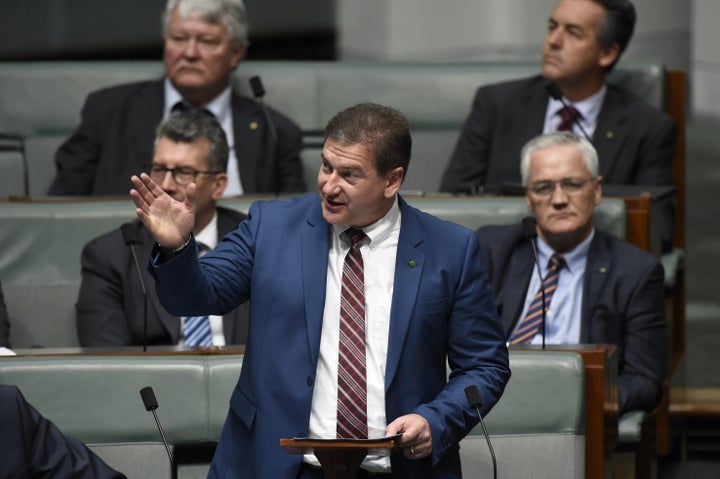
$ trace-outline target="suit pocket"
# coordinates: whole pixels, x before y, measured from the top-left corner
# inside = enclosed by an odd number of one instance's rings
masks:
[[[230,402],[230,407],[235,416],[243,422],[248,429],[252,429],[256,415],[257,409],[253,402],[246,396],[240,388],[236,387],[233,392]]]

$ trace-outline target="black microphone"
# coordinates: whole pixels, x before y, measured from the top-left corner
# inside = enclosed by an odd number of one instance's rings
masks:
[[[135,268],[139,278],[143,297],[143,352],[147,352],[147,326],[148,322],[147,293],[141,269],[138,260],[134,245],[138,243],[137,236],[137,231],[136,227],[132,222],[121,224],[121,232],[124,243],[129,247],[134,261]]]
[[[546,295],[544,285],[535,239],[537,238],[536,219],[532,217],[525,217],[522,221],[522,226],[524,235],[531,244],[535,263],[540,280],[540,286],[542,301],[542,312],[541,316],[542,320],[541,326],[542,338],[542,349],[545,350],[546,326]]]
[[[475,385],[470,385],[465,388],[465,392],[468,403],[471,408],[476,410],[482,429],[488,445],[491,456],[493,467],[493,478],[497,479],[497,464],[496,459],[492,445],[483,420],[480,410],[482,403],[478,389]]]
[[[561,90],[558,85],[554,82],[548,82],[545,87],[549,95],[556,100],[558,100],[562,103],[564,108],[570,113],[570,116],[573,123],[578,126],[578,127],[586,139],[592,144],[594,144],[592,140],[578,120],[578,116],[576,112],[570,109],[569,105],[565,101]]]
[[[265,94],[265,90],[263,86],[262,82],[259,76],[254,76],[249,79],[249,83],[254,97],[261,105],[267,122],[270,129],[270,132],[273,140],[277,141],[277,135],[275,127],[268,110],[262,98],[263,98]]]
[[[174,460],[171,451],[160,422],[155,410],[159,407],[152,387],[146,386],[139,391],[146,410],[152,412],[165,447],[170,461],[171,471],[175,471]]]

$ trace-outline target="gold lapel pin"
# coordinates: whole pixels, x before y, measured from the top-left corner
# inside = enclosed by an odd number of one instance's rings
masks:
[[[249,128],[252,130],[256,130],[259,126],[259,125],[256,121],[252,121],[249,125]]]
[[[603,274],[607,273],[607,268],[605,267],[600,267],[598,270],[599,272]]]
[[[613,139],[614,137],[614,132],[612,131],[607,131],[605,135],[607,139]]]
[[[409,263],[408,263],[411,268],[414,268],[417,264],[415,260],[410,260]]]

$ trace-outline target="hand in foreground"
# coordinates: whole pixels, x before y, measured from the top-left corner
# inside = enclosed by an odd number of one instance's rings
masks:
[[[150,232],[157,243],[166,248],[173,249],[181,247],[189,238],[194,224],[195,214],[195,202],[196,184],[191,184],[187,186],[185,199],[181,201],[175,200],[164,191],[146,174],[142,173],[139,177],[134,175],[130,178],[135,188],[130,191],[130,195],[136,206],[136,214]]]
[[[387,426],[386,433],[389,437],[398,434],[402,434],[397,444],[403,451],[406,457],[410,459],[419,459],[427,456],[432,453],[432,437],[429,424],[425,418],[417,414],[409,414],[396,419]]]

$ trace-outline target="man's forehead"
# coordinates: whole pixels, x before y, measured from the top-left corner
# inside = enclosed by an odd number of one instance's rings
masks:
[[[591,174],[580,150],[577,145],[569,144],[555,145],[536,150],[530,155],[530,166],[529,171],[531,181],[540,176],[555,175],[553,176],[562,175],[565,177]]]

